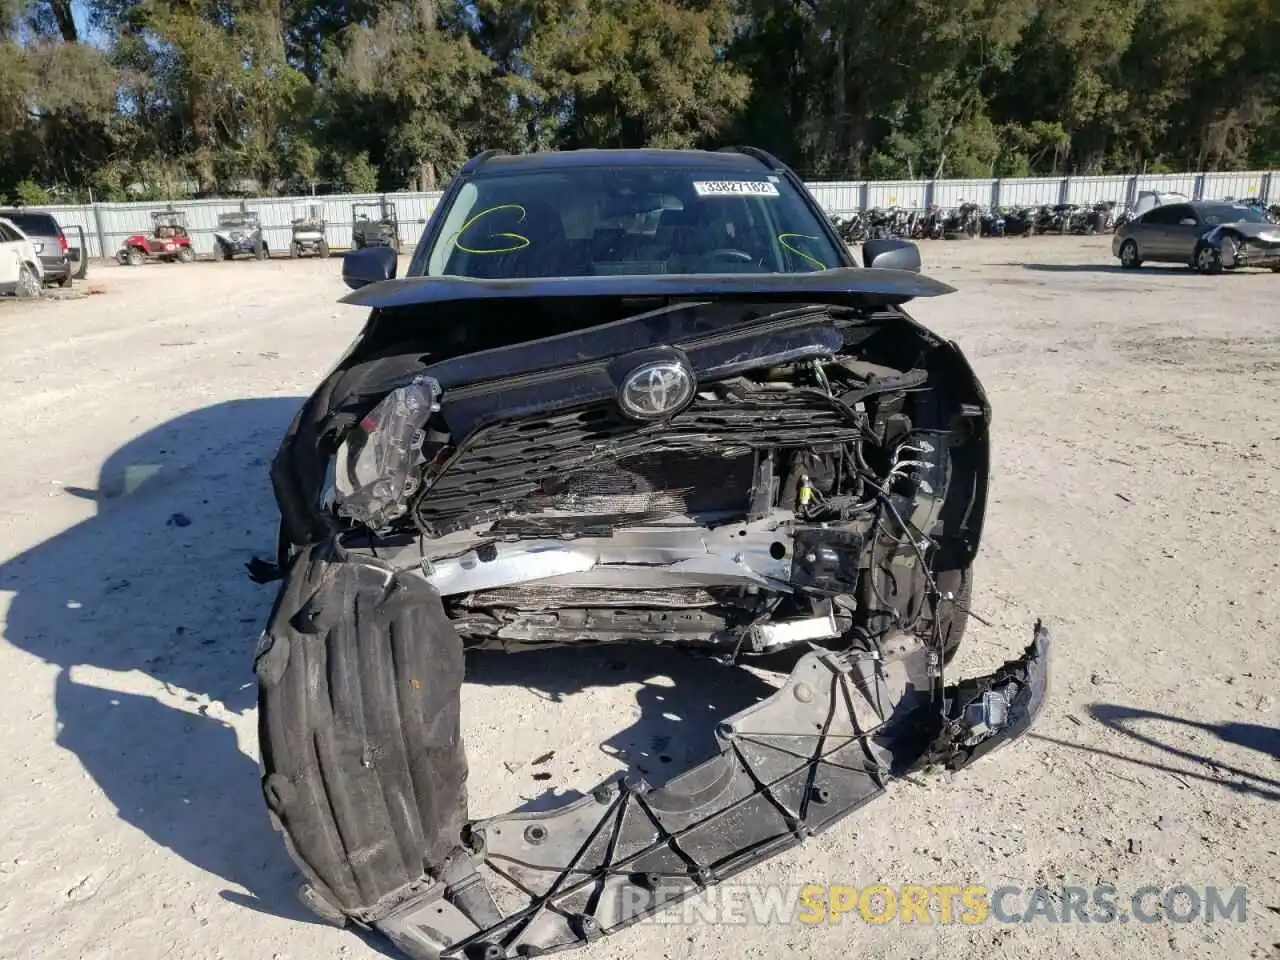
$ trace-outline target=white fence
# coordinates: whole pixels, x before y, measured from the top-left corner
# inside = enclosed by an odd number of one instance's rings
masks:
[[[1280,203],[1280,170],[1251,172],[967,180],[819,182],[808,185],[820,204],[831,214],[847,214],[876,207],[896,206],[921,210],[932,205],[947,208],[971,201],[987,206],[1027,206],[1064,203],[1087,204],[1103,201],[1132,204],[1141,190],[1181,192],[1195,199],[1260,198],[1269,204]],[[416,244],[441,195],[436,192],[306,197],[266,198],[243,201],[243,208],[258,212],[269,250],[283,252],[288,250],[292,220],[306,215],[309,206],[318,205],[328,225],[328,240],[333,249],[344,249],[351,243],[352,204],[386,202],[395,208],[404,250]],[[80,226],[91,257],[112,256],[127,236],[151,230],[150,212],[171,207],[185,213],[197,254],[211,254],[218,215],[242,210],[242,200],[161,201],[49,207],[65,228]],[[80,242],[76,231],[68,229],[68,240],[75,246]]]

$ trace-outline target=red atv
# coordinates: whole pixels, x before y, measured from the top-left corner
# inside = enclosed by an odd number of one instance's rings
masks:
[[[127,238],[115,256],[122,265],[138,266],[149,260],[189,263],[195,259],[195,254],[186,225],[185,214],[177,211],[160,211],[151,213],[153,228],[151,235],[136,234]]]

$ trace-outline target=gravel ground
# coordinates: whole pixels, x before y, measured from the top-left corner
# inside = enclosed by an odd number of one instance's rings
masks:
[[[929,956],[1262,958],[1280,956],[1279,520],[1273,507],[1280,492],[1280,277],[1264,273],[1206,278],[1175,268],[1123,273],[1112,265],[1106,237],[926,243],[928,269],[960,292],[914,308],[918,318],[960,341],[987,384],[995,410],[993,494],[970,632],[956,668],[976,673],[1016,652],[1042,616],[1056,639],[1052,697],[1034,733],[959,776],[904,784],[820,838],[738,879],[750,884],[1016,885],[1005,912],[1022,913],[1035,886],[1114,884],[1121,910],[1143,885],[1248,888],[1245,922],[987,923],[868,923],[853,912],[837,924],[650,924],[630,929],[582,954],[600,958],[846,957],[850,952],[892,960]],[[336,261],[94,267],[89,297],[37,304],[0,303],[0,404],[12,413],[0,451],[0,604],[5,614],[0,683],[0,957],[311,959],[381,957],[379,943],[315,923],[293,898],[297,879],[259,799],[251,650],[274,593],[245,579],[243,562],[273,549],[274,517],[265,467],[291,415],[361,325],[362,312],[338,305]],[[709,755],[711,722],[768,692],[760,678],[690,658],[617,649],[475,658],[464,696],[464,727],[473,763],[473,813],[563,801],[547,785],[584,788],[629,765],[657,780]]]

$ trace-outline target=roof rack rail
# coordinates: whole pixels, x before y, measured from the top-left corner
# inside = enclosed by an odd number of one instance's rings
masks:
[[[499,149],[490,149],[484,151],[467,161],[460,170],[460,175],[469,175],[477,170],[490,159],[496,156],[505,155],[506,151]]]
[[[785,164],[773,155],[759,148],[746,145],[731,145],[719,148],[719,152],[734,152],[749,156],[757,160],[773,171],[784,171],[788,169]]]

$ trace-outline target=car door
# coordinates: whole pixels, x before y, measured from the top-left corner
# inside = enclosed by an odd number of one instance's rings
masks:
[[[4,223],[0,221],[0,287],[6,287],[17,282],[22,258],[22,249],[24,245],[15,232]]]
[[[1169,230],[1176,221],[1174,208],[1178,205],[1162,205],[1149,210],[1132,223],[1131,232],[1138,243],[1141,257],[1146,260],[1157,261],[1168,259],[1172,241]]]
[[[1169,222],[1165,229],[1164,254],[1162,258],[1174,262],[1190,264],[1198,238],[1207,228],[1195,207],[1189,203],[1176,203],[1163,208],[1169,212]]]

